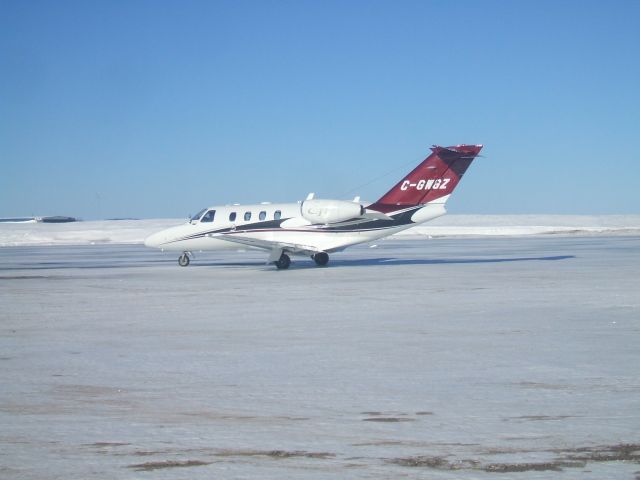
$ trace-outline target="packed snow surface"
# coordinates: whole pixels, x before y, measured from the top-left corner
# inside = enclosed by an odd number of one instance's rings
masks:
[[[399,235],[413,235],[437,237],[444,236],[480,235],[485,236],[561,234],[640,234],[640,215],[571,216],[559,215],[448,215],[400,233]],[[0,246],[39,245],[71,245],[94,244],[141,244],[147,236],[160,230],[184,223],[186,219],[155,219],[151,220],[123,220],[78,222],[61,224],[25,223],[20,224],[0,223]]]
[[[311,259],[297,257],[287,272],[266,265],[264,252],[198,254],[189,267],[180,268],[174,255],[136,245],[26,246],[0,248],[0,479],[281,479],[285,478],[536,479],[630,479],[638,475],[640,456],[640,235],[550,235],[521,237],[391,238],[374,249],[360,245],[332,257],[328,268],[317,268]]]

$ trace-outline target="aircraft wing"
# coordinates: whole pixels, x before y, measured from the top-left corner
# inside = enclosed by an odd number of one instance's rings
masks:
[[[217,239],[249,246],[266,250],[271,251],[271,257],[279,258],[282,252],[286,251],[296,254],[313,255],[322,251],[315,247],[299,244],[261,239],[249,236],[242,236],[232,233],[209,234],[209,237]]]

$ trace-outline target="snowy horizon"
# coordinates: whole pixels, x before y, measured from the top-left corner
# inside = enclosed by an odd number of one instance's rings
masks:
[[[422,236],[427,237],[480,236],[574,235],[640,235],[640,215],[445,215],[445,216],[396,234],[395,238]],[[168,227],[184,223],[187,219],[145,219],[143,220],[115,220],[85,221],[57,224],[29,223],[0,223],[0,247],[17,246],[48,245],[136,244],[141,244],[148,235]]]

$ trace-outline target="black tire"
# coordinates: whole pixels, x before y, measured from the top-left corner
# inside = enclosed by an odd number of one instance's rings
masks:
[[[281,270],[288,269],[290,265],[291,261],[289,256],[284,253],[283,253],[278,261],[275,262],[277,269]]]
[[[314,254],[312,257],[315,262],[318,266],[326,266],[329,261],[329,255],[325,252],[321,252]]]
[[[184,253],[179,257],[178,262],[178,263],[181,267],[185,267],[189,265],[190,261],[188,254]]]

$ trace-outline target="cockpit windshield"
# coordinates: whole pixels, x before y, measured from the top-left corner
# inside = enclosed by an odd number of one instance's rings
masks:
[[[200,222],[204,223],[205,222],[209,222],[209,223],[214,221],[214,219],[216,211],[214,210],[210,210],[204,215],[203,215],[200,221]]]
[[[191,218],[190,220],[192,221],[196,221],[200,219],[200,218],[207,210],[207,208],[204,208],[192,217]]]

